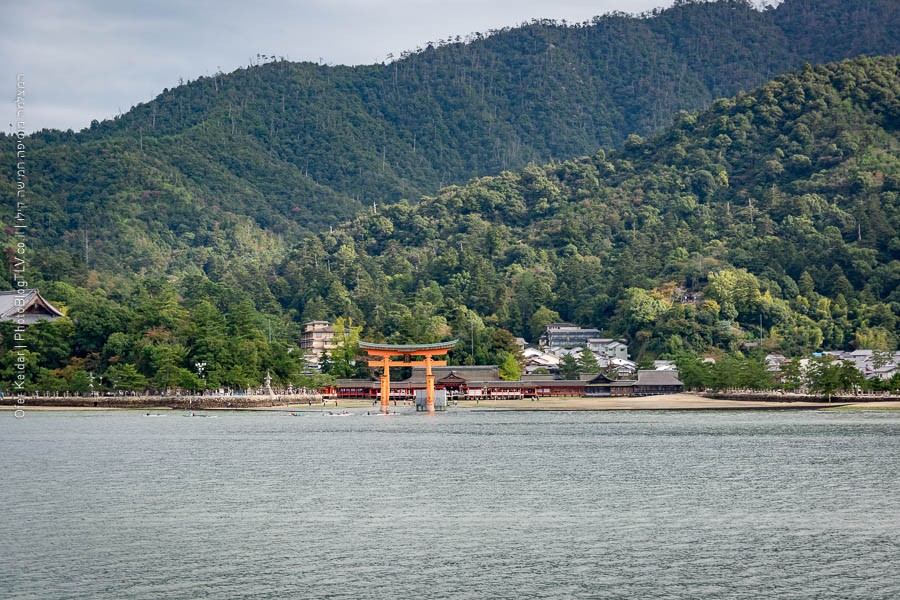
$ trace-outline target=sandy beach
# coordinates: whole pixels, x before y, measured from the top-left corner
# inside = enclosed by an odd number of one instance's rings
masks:
[[[524,400],[500,400],[460,403],[460,407],[472,409],[526,410],[701,410],[752,409],[823,408],[838,406],[838,403],[831,403],[731,400],[705,398],[696,394],[683,393],[679,394],[640,397],[602,398],[543,398],[538,401]],[[879,405],[885,403],[873,403]]]

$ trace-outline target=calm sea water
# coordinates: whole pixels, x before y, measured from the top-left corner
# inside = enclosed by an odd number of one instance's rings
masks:
[[[349,417],[220,412],[217,418],[184,418],[175,410],[163,418],[146,418],[139,412],[29,413],[22,420],[0,412],[0,597],[13,599],[318,598],[900,598],[900,412],[565,412],[545,413],[471,412],[368,418],[364,410]]]

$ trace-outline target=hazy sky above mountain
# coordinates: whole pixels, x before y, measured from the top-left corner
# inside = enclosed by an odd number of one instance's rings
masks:
[[[6,124],[15,120],[14,98],[18,73],[24,75],[26,91],[25,129],[31,131],[47,127],[80,130],[93,119],[104,120],[158,95],[162,89],[220,71],[229,72],[255,61],[257,54],[283,56],[291,60],[346,64],[370,64],[432,41],[509,26],[538,17],[580,22],[611,11],[638,13],[672,4],[672,0],[357,0],[301,0],[294,2],[230,0],[132,2],[117,0],[13,0],[1,13],[7,26],[0,40],[0,87],[4,88]]]

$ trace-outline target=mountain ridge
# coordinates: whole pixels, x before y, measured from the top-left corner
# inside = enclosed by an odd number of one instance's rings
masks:
[[[264,269],[300,237],[329,227],[373,206],[435,193],[441,186],[526,165],[594,153],[598,148],[620,146],[628,135],[660,131],[679,109],[694,110],[817,58],[856,52],[898,52],[898,40],[890,34],[898,18],[890,1],[788,0],[774,9],[759,11],[743,0],[684,3],[640,17],[610,14],[575,27],[540,21],[445,46],[431,46],[388,64],[338,67],[280,61],[200,79],[171,90],[117,118],[78,133],[47,131],[29,137],[34,203],[44,219],[35,224],[33,241],[49,276],[91,271],[215,274],[234,264]],[[837,40],[824,39],[810,24],[827,27],[846,22]]]

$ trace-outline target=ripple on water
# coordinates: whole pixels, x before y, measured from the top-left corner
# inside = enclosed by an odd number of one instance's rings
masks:
[[[313,414],[291,420],[270,414],[221,414],[219,419],[142,419],[130,412],[29,414],[25,419],[0,419],[4,518],[0,522],[0,596],[14,599],[95,598],[478,598],[706,598],[900,598],[900,580],[892,567],[900,562],[900,451],[896,442],[900,418],[895,412],[842,415],[811,412],[693,413],[446,413],[432,418],[411,414],[389,419],[327,419]]]

